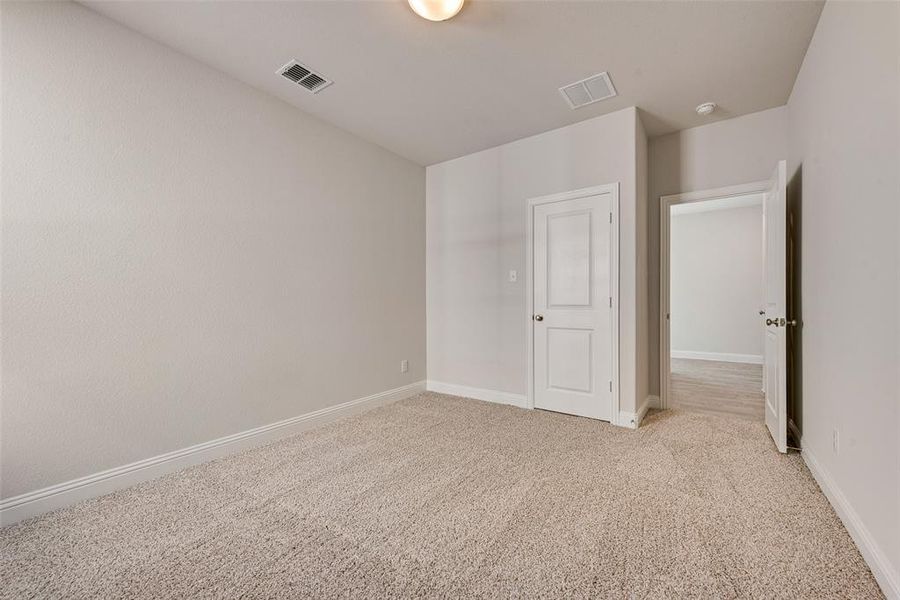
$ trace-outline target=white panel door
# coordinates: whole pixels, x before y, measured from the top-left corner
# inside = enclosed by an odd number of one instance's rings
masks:
[[[765,320],[766,324],[765,343],[765,416],[766,424],[779,451],[783,453],[787,451],[787,401],[786,302],[787,298],[786,263],[786,221],[787,217],[786,194],[786,161],[780,161],[776,167],[764,196],[765,278]]]
[[[611,296],[611,194],[604,193],[580,198],[536,205],[534,209],[533,256],[534,285],[533,290],[534,406],[538,408],[610,421],[612,417],[612,358],[613,338]]]

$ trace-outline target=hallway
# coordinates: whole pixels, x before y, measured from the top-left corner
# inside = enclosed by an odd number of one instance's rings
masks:
[[[701,360],[672,358],[671,363],[670,390],[670,407],[689,411],[726,416],[736,416],[760,421],[764,420],[764,396],[762,392],[762,365]]]

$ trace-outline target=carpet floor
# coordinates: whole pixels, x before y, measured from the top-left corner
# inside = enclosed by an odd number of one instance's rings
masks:
[[[595,421],[427,393],[263,447],[201,465],[0,530],[0,598],[333,598],[486,597],[699,598],[882,598],[863,559],[798,455],[778,455],[760,422],[675,411],[653,412],[636,432]]]

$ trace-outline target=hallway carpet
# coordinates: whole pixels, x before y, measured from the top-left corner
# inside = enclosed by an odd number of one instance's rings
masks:
[[[798,455],[778,455],[762,423],[675,411],[651,413],[637,432],[590,420],[427,393],[266,446],[183,471],[0,530],[0,598],[405,598],[416,597],[637,598],[882,598],[859,553]]]

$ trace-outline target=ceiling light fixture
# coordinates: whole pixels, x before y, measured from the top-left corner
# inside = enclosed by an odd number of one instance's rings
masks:
[[[421,17],[431,21],[443,21],[451,18],[459,12],[464,4],[464,0],[407,0],[413,11]]]
[[[717,107],[716,103],[712,102],[707,102],[699,105],[695,109],[698,114],[702,116],[707,116],[714,112]]]

